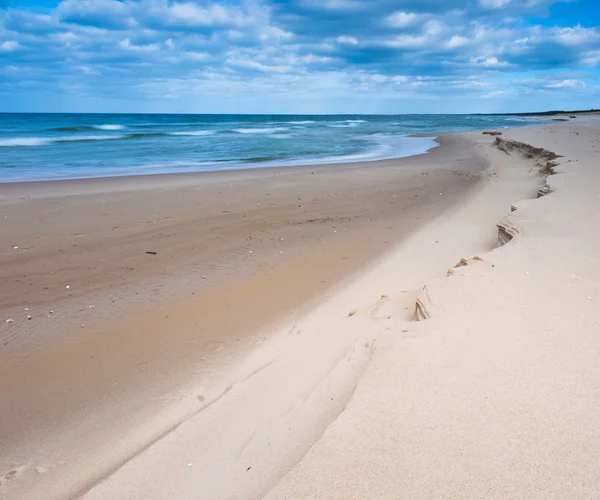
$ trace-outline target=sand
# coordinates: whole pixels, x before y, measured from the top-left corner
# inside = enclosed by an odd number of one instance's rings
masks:
[[[0,260],[2,319],[0,326],[0,377],[12,383],[1,386],[0,465],[2,488],[13,498],[64,498],[84,491],[171,429],[210,404],[228,376],[236,378],[236,371],[250,351],[260,350],[280,324],[309,310],[408,235],[455,204],[479,182],[479,178],[455,173],[457,167],[478,173],[488,164],[464,139],[454,138],[429,154],[402,160],[358,164],[280,169],[0,185],[2,223]]]
[[[397,194],[403,209],[349,230],[340,248],[332,234],[317,234],[306,252],[268,269],[246,266],[249,277],[225,281],[202,293],[215,297],[234,286],[232,309],[218,309],[219,299],[202,305],[200,296],[187,303],[175,298],[164,308],[181,318],[175,329],[157,321],[164,310],[132,315],[139,306],[134,300],[122,309],[129,319],[124,354],[112,353],[76,383],[60,378],[62,360],[76,360],[83,347],[64,332],[68,349],[45,372],[38,369],[58,342],[47,343],[11,367],[15,388],[1,398],[14,404],[2,423],[4,490],[15,498],[58,498],[63,497],[148,499],[519,498],[593,498],[598,495],[600,446],[600,307],[600,239],[595,230],[600,207],[599,174],[596,167],[600,121],[588,117],[571,121],[503,131],[502,142],[480,132],[445,136],[443,146],[424,156],[385,164],[339,168],[342,174],[307,174],[306,169],[295,172],[294,188],[302,184],[304,192],[354,179],[356,197],[376,178],[383,183],[361,201],[344,205],[333,199],[321,207],[320,217],[336,209],[360,212]],[[296,296],[295,285],[315,267],[320,275],[340,256],[353,255],[360,242],[368,248],[351,268],[340,268],[328,290],[319,290],[316,277]],[[248,321],[244,346],[233,350],[227,321],[239,315],[245,303],[249,310],[279,310]],[[197,346],[198,333],[184,333],[195,308],[220,324]],[[139,357],[153,360],[136,377],[133,370],[123,370],[117,384],[102,390],[112,369],[117,372]],[[113,330],[104,327],[83,342],[100,350]],[[260,189],[270,189],[275,173],[261,173]],[[209,341],[224,338],[219,347],[225,355],[210,354]],[[152,336],[134,332],[147,316]],[[190,370],[203,352],[210,368]],[[258,290],[267,294],[264,301],[244,302]],[[41,397],[47,383],[59,401]],[[283,295],[303,306],[271,301]],[[269,289],[269,278],[282,272],[284,277]],[[416,194],[422,199],[412,208],[405,204]],[[381,232],[392,220],[398,223],[389,233]],[[293,238],[287,251],[303,246]],[[326,257],[318,251],[316,241],[322,241]],[[397,174],[400,181],[396,192],[391,183]],[[25,331],[18,338],[39,338]],[[20,340],[24,353],[31,340]],[[23,413],[30,424],[18,425]],[[160,398],[149,406],[147,396]]]
[[[600,280],[598,261],[600,239],[595,231],[600,213],[599,172],[596,167],[600,121],[585,121],[507,131],[502,136],[561,154],[543,192],[554,191],[541,198],[512,195],[514,211],[497,221],[514,236],[508,243],[487,253],[475,248],[463,254],[467,265],[452,269],[449,276],[427,281],[419,295],[429,320],[394,325],[388,334],[377,338],[371,359],[348,405],[303,458],[265,497],[269,499],[298,498],[594,498],[598,496],[600,445],[600,328]],[[499,179],[522,164],[520,174],[539,167],[535,158],[523,160],[517,149],[502,160]]]

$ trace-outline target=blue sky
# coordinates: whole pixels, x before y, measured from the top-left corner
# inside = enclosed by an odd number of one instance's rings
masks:
[[[527,111],[600,108],[600,0],[95,0],[0,0],[0,111],[256,113],[430,113]]]

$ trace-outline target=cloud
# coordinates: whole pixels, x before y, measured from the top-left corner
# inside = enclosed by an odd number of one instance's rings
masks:
[[[251,88],[263,93],[254,100],[267,102],[274,95],[286,92],[316,100],[315,91],[334,100],[336,91],[353,103],[365,101],[367,95],[383,99],[401,99],[426,103],[442,95],[452,95],[457,109],[461,110],[459,95],[467,104],[478,98],[505,99],[536,93],[594,92],[600,55],[600,31],[578,7],[578,1],[538,0],[102,0],[63,0],[54,8],[25,9],[14,6],[0,13],[0,65],[4,74],[0,81],[0,104],[13,95],[15,87],[59,94],[68,88],[80,95],[140,102],[152,106],[167,95],[171,103],[204,93],[243,100]],[[550,6],[563,3],[561,18],[551,17]],[[523,84],[528,78],[514,76],[527,73],[537,79]],[[584,71],[575,75],[564,73],[572,71]]]
[[[384,23],[393,28],[404,28],[409,26],[413,24],[418,20],[419,16],[416,14],[411,12],[409,13],[401,11],[397,11],[387,17]]]
[[[158,43],[146,44],[142,44],[138,45],[132,44],[129,38],[119,41],[118,46],[122,49],[127,51],[142,52],[153,52],[159,50],[160,47]],[[171,39],[171,46],[173,43]]]
[[[237,55],[229,56],[226,61],[227,65],[242,68],[268,73],[288,73],[291,68],[289,65],[268,65],[256,60]]]
[[[510,0],[480,0],[479,2],[484,8],[497,9],[504,7],[505,7],[510,4]]]
[[[130,4],[125,3],[115,0],[64,0],[57,8],[56,13],[61,22],[110,28],[114,29],[119,28],[135,27],[136,23],[130,12]]]
[[[460,47],[467,45],[470,41],[468,37],[457,35],[453,35],[445,44],[447,48],[452,49]]]
[[[496,57],[486,57],[478,57],[471,59],[471,62],[477,65],[487,68],[504,68],[510,66],[509,62],[501,61]]]
[[[11,52],[16,50],[20,47],[19,43],[13,40],[8,40],[10,41],[5,41],[1,43],[0,44],[0,52]]]
[[[582,88],[586,87],[586,83],[580,80],[568,79],[567,80],[563,80],[551,83],[546,84],[546,88],[562,89],[565,88]]]
[[[336,42],[339,44],[356,45],[358,45],[358,40],[354,37],[341,35],[336,38]]]

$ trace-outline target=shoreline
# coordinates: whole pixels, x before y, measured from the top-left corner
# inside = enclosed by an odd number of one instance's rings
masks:
[[[218,396],[220,384],[245,363],[244,358],[273,339],[271,331],[291,317],[299,317],[338,290],[426,222],[436,217],[476,185],[486,160],[473,154],[467,141],[455,136],[429,154],[397,160],[280,171],[196,176],[196,185],[189,175],[170,177],[169,184],[152,175],[142,184],[137,177],[121,182],[66,181],[14,187],[4,201],[6,230],[1,237],[3,281],[12,284],[2,299],[4,314],[15,322],[2,325],[2,378],[19,381],[3,392],[9,411],[2,416],[4,451],[0,469],[19,470],[16,479],[1,485],[19,496],[52,498],[76,492],[151,440],[153,436]],[[181,387],[190,382],[205,385],[200,397]],[[83,461],[73,459],[83,449],[97,449]],[[472,177],[453,173],[457,167],[471,171]],[[115,429],[105,424],[110,421],[124,422]]]
[[[460,132],[449,132],[448,133],[410,134],[401,137],[429,137],[434,139],[435,145],[423,152],[401,156],[380,159],[299,164],[287,165],[277,165],[238,167],[215,170],[208,170],[202,171],[135,174],[54,179],[45,179],[6,181],[0,181],[0,194],[3,189],[8,190],[12,188],[21,189],[31,188],[37,184],[44,184],[44,190],[52,188],[62,192],[68,192],[83,188],[78,184],[102,184],[112,181],[121,181],[126,184],[135,184],[135,180],[146,183],[154,178],[170,181],[169,184],[177,185],[200,180],[199,176],[212,177],[217,181],[219,177],[239,174],[241,178],[246,173],[252,177],[264,171],[266,175],[277,174],[283,175],[288,173],[293,174],[305,169],[321,170],[335,168],[347,168],[351,166],[361,167],[372,166],[383,166],[394,164],[399,161],[423,156],[431,153],[441,146],[440,139],[455,134],[459,136]]]

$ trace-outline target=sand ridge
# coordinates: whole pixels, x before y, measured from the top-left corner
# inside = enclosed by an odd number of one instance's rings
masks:
[[[498,226],[498,249],[466,258],[450,269],[447,277],[429,281],[416,302],[421,321],[404,326],[412,335],[399,335],[400,324],[394,333],[377,340],[372,358],[347,407],[298,465],[265,498],[273,498],[592,498],[598,495],[600,443],[598,428],[600,392],[600,370],[597,362],[600,352],[598,295],[600,284],[597,262],[599,239],[591,230],[599,214],[598,174],[594,166],[598,143],[597,122],[587,121],[503,132],[515,146],[507,155],[507,162],[527,160],[532,171],[541,169],[546,174],[544,196],[515,197],[511,213],[504,216]],[[530,155],[529,144],[563,156],[549,160],[547,155]],[[549,172],[546,162],[555,162]]]

